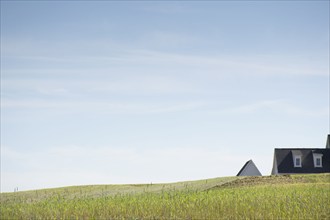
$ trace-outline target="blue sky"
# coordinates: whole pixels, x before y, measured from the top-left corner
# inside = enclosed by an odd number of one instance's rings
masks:
[[[326,136],[329,132],[329,1],[219,1],[121,2],[117,1],[77,2],[1,1],[1,191],[12,191],[16,186],[21,190],[87,184],[143,183],[158,182],[169,182],[235,175],[248,159],[253,159],[263,175],[269,175],[272,167],[273,151],[274,147],[325,147]]]

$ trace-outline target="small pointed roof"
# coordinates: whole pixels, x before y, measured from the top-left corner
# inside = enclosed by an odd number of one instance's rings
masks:
[[[250,161],[247,161],[238,173],[237,176],[262,176],[262,175],[252,160],[248,160]]]

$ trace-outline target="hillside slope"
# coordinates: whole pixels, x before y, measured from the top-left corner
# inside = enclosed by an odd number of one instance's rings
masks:
[[[190,181],[186,181],[173,183],[155,184],[128,184],[98,185],[71,186],[58,188],[24,191],[12,193],[1,193],[1,202],[12,200],[10,199],[18,198],[22,201],[26,200],[31,201],[37,201],[41,200],[46,199],[55,195],[60,196],[63,198],[71,199],[74,198],[95,198],[107,196],[122,195],[128,194],[149,193],[159,193],[173,191],[200,191],[208,189],[225,184],[228,184],[233,181],[246,178],[244,177],[233,177],[222,177],[202,180]]]
[[[242,219],[330,219],[330,174],[314,174],[308,175],[268,176],[260,177],[226,177],[195,181],[182,182],[166,184],[109,185],[77,186],[12,193],[1,193],[1,208],[0,219]]]
[[[312,183],[316,183],[320,184],[325,183],[330,183],[330,174],[305,174],[303,175],[284,175],[262,176],[250,176],[242,178],[238,178],[213,187],[213,189],[218,188],[236,187],[257,186],[271,186],[293,184]]]

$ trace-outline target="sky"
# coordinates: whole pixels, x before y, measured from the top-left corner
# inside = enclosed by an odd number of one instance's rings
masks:
[[[324,148],[329,128],[329,1],[106,1],[1,1],[1,192],[25,190],[90,184],[162,183],[236,175],[246,161],[252,159],[263,175],[271,175],[274,147],[311,147]]]

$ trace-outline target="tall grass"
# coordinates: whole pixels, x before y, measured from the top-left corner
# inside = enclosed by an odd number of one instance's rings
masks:
[[[315,181],[312,177],[312,181],[305,183],[298,183],[286,184],[282,183],[267,185],[255,185],[239,187],[219,187],[199,190],[193,187],[188,187],[180,189],[169,188],[163,187],[163,189],[156,192],[128,193],[120,193],[102,196],[87,196],[75,194],[73,198],[67,190],[68,195],[63,191],[60,193],[53,192],[52,196],[48,196],[38,195],[39,199],[36,199],[18,196],[5,199],[1,198],[1,219],[330,219],[330,183],[324,181]]]

